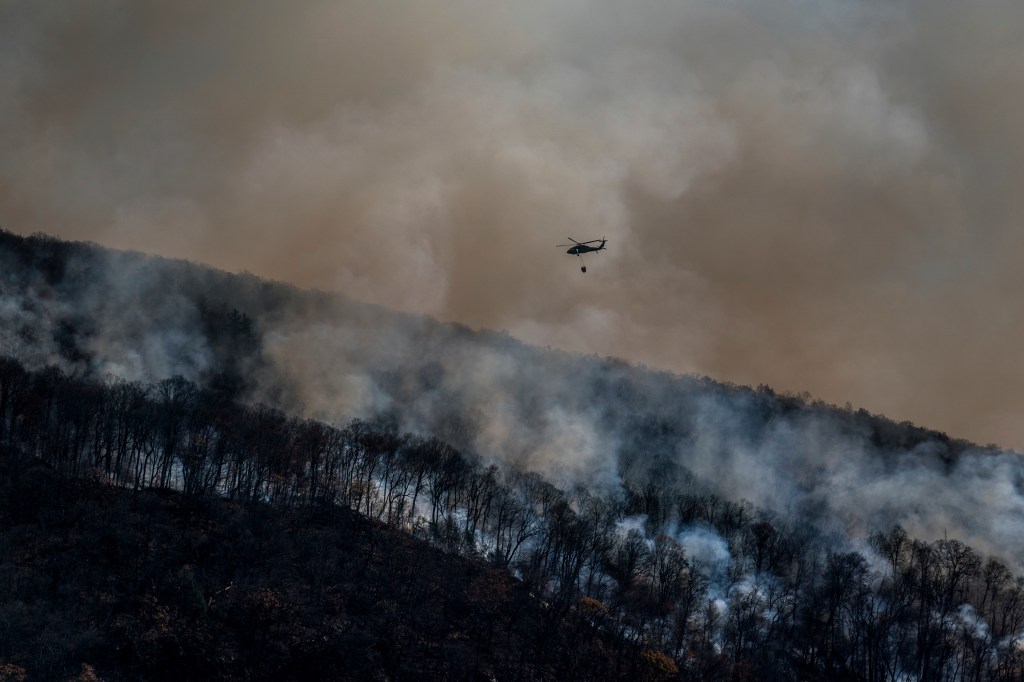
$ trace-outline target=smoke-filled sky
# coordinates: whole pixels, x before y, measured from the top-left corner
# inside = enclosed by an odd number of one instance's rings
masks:
[[[1024,320],[1018,295],[1024,284],[1024,5],[1016,0],[648,0],[338,2],[245,0],[158,2],[0,0],[0,225],[19,233],[41,232],[206,262],[476,326],[504,329],[530,342],[621,357],[652,366],[815,395],[978,440],[1024,449]],[[588,257],[586,275],[558,245],[568,238],[609,238],[609,251]]]

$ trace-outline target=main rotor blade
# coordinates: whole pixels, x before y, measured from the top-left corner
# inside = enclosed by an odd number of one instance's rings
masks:
[[[578,245],[581,243],[577,241],[571,237],[568,237],[568,239]]]

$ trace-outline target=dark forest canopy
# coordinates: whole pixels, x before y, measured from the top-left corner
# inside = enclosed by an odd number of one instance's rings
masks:
[[[480,331],[192,264],[49,239],[0,233],[0,354],[5,355],[0,393],[0,440],[20,456],[40,458],[63,480],[88,476],[134,490],[171,488],[191,499],[218,498],[290,509],[337,505],[509,571],[560,613],[591,608],[600,631],[671,663],[685,678],[835,678],[1019,679],[1020,673],[1024,540],[1018,521],[1024,513],[1024,467],[1018,454],[981,447],[930,430],[809,399],[631,366],[621,361],[529,347],[502,333]]]
[[[340,506],[287,507],[210,497],[185,496],[164,489],[130,490],[93,477],[68,478],[41,461],[25,459],[0,443],[0,677],[5,682],[32,681],[248,680],[499,679],[637,679],[647,675],[654,652],[598,626],[584,608],[551,609],[501,567],[448,552]]]
[[[690,486],[650,484],[611,497],[558,489],[534,474],[486,465],[439,440],[398,433],[391,421],[353,422],[343,429],[292,417],[264,405],[243,406],[176,376],[151,385],[135,382],[89,383],[52,369],[30,373],[14,360],[0,358],[0,543],[8,550],[0,564],[0,672],[63,680],[77,668],[114,679],[330,679],[371,676],[524,679],[886,679],[1017,680],[1023,673],[1024,579],[959,540],[916,541],[899,527],[873,533],[859,553],[742,501],[736,504]],[[467,562],[437,558],[384,528],[410,533]],[[669,525],[688,529],[673,536],[662,531]]]

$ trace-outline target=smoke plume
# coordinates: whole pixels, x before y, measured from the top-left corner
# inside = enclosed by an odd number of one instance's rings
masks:
[[[297,6],[271,2],[38,2],[10,0],[0,6],[0,222],[23,235],[37,231],[197,260],[463,323],[508,331],[531,342],[625,358],[658,367],[813,394],[831,402],[855,404],[985,442],[1024,447],[1019,415],[1024,405],[1024,321],[1013,301],[1020,288],[1024,95],[1024,7],[1005,0],[959,3],[943,0],[711,1],[617,3],[606,0],[507,3],[433,0],[411,4],[311,1]],[[590,258],[586,276],[554,245],[568,237],[609,237],[609,251]],[[142,347],[155,361],[175,348]]]

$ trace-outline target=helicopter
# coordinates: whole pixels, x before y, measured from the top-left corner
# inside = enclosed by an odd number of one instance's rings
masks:
[[[590,240],[583,242],[579,242],[571,237],[567,238],[573,243],[572,245],[564,244],[556,246],[561,247],[571,247],[565,252],[581,258],[582,264],[582,254],[587,253],[600,251],[605,249],[606,238]],[[581,272],[586,273],[587,269],[584,263],[581,266]],[[598,246],[591,246],[593,243],[601,242]]]

